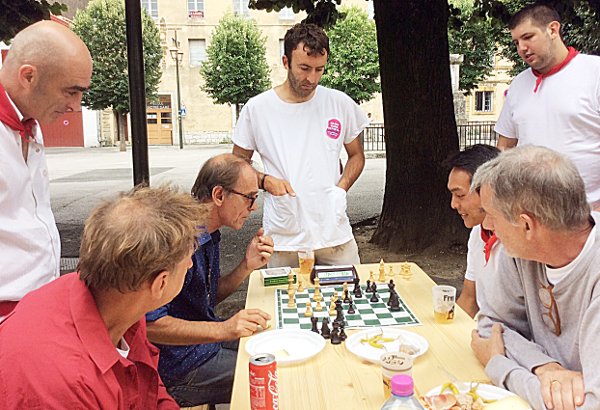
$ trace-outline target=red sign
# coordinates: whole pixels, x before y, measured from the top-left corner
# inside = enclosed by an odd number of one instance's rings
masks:
[[[189,13],[189,18],[204,18],[204,12],[200,10],[190,10]]]

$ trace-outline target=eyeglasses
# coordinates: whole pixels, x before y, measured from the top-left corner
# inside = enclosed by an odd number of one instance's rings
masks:
[[[243,197],[251,201],[250,202],[249,206],[247,207],[251,209],[255,202],[258,197],[258,193],[254,194],[244,194],[235,190],[231,189],[227,189],[227,191]]]
[[[561,325],[559,313],[557,304],[553,294],[553,285],[545,285],[539,280],[540,288],[538,292],[540,300],[542,304],[548,311],[542,314],[542,319],[544,322],[552,331],[556,336],[560,336],[561,332]]]

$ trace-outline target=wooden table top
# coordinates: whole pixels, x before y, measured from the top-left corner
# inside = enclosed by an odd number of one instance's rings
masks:
[[[327,341],[325,348],[316,356],[304,362],[285,366],[278,365],[278,383],[281,409],[379,409],[384,401],[381,370],[380,365],[371,363],[356,356],[347,350],[343,344],[334,345]],[[438,324],[434,322],[431,289],[435,284],[416,264],[411,263],[412,277],[408,280],[395,276],[396,289],[400,295],[423,325],[401,328],[419,334],[427,339],[430,347],[425,354],[415,359],[412,372],[416,387],[421,393],[452,380],[490,382],[470,348],[471,332],[476,326],[476,322],[457,306],[454,321],[448,324]],[[239,347],[231,405],[232,409],[250,409],[248,365],[249,356],[245,349],[246,338],[241,338]],[[276,287],[263,287],[260,272],[256,271],[251,274],[245,308],[260,308],[275,317],[275,303],[274,294]],[[364,264],[356,267],[363,284],[371,271],[378,277],[379,264]],[[397,274],[400,270],[400,263],[385,264],[386,274],[391,264]],[[347,330],[349,336],[354,330]]]

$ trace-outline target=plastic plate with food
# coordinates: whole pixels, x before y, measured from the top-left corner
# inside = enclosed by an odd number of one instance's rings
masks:
[[[428,410],[497,410],[501,409],[522,410],[530,410],[531,408],[525,401],[516,395],[504,389],[491,385],[474,382],[448,383],[437,387],[428,392],[421,400]]]
[[[372,328],[355,333],[348,337],[345,343],[346,348],[354,354],[373,363],[379,363],[381,355],[386,352],[403,352],[415,358],[424,354],[428,349],[429,345],[426,339],[415,333],[408,331],[395,328],[385,327],[387,328]]]

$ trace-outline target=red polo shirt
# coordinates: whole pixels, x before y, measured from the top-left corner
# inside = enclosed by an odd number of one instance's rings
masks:
[[[112,343],[107,329],[98,311],[93,297],[77,273],[70,273],[25,296],[15,309],[0,325],[0,408],[8,409],[179,409],[175,401],[168,395],[157,372],[158,350],[147,341],[145,320],[138,322],[125,333],[124,337],[130,348],[128,359],[123,358]]]

